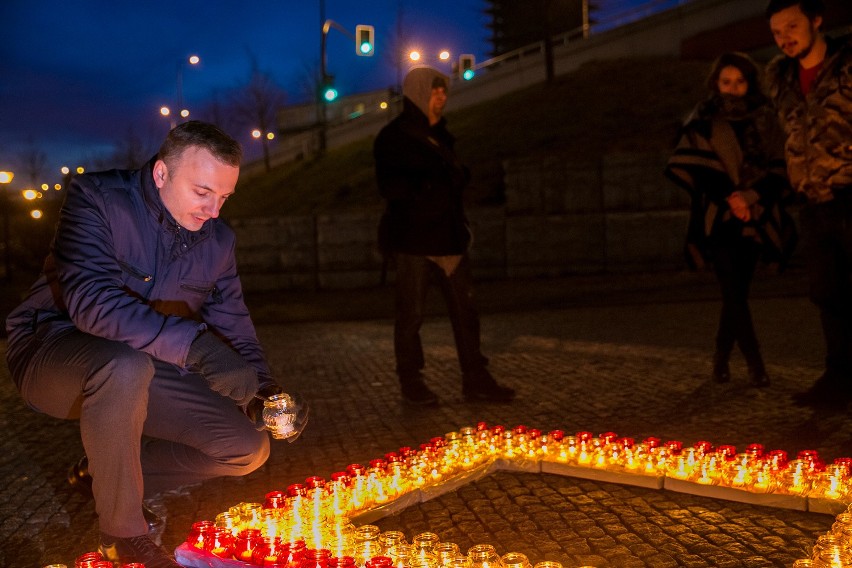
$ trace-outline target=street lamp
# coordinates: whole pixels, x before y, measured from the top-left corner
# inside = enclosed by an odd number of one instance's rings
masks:
[[[183,92],[183,70],[186,63],[193,66],[200,64],[200,57],[196,55],[191,55],[185,60],[179,60],[177,64],[177,95],[178,109],[184,109]],[[181,115],[183,116],[183,110],[181,110]]]
[[[14,173],[10,171],[0,171],[0,192],[2,196],[4,227],[3,233],[4,255],[4,278],[8,281],[11,277],[10,235],[10,218],[9,211],[10,205],[8,195],[8,191],[5,186],[11,183],[14,177]]]
[[[270,141],[274,140],[275,136],[274,132],[268,132],[265,134],[259,129],[253,129],[251,135],[255,140],[261,140],[265,167],[265,171],[268,172],[271,170],[271,165],[269,147],[268,145]]]

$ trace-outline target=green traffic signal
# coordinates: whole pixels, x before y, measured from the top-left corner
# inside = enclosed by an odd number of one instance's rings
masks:
[[[356,54],[360,56],[372,56],[375,50],[374,35],[374,27],[370,25],[357,25],[355,34],[356,42]]]
[[[333,86],[329,86],[324,89],[323,94],[323,99],[327,102],[333,102],[338,96],[338,92]]]
[[[459,58],[458,70],[463,80],[468,81],[472,80],[475,75],[475,57],[471,54],[462,54]]]

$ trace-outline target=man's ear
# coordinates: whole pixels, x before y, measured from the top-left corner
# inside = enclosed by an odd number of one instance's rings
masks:
[[[153,167],[153,174],[154,182],[158,189],[164,185],[165,180],[168,175],[168,168],[163,160],[157,160]]]

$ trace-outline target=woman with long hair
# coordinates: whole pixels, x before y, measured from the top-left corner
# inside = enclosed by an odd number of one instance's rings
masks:
[[[720,285],[722,305],[715,345],[712,376],[714,382],[725,383],[731,380],[729,361],[734,345],[738,345],[746,361],[751,386],[766,387],[770,384],[756,335],[748,302],[750,287],[758,260],[762,257],[783,263],[789,253],[789,237],[793,235],[782,201],[789,191],[783,156],[783,137],[774,110],[760,88],[760,73],[755,63],[746,54],[731,52],[720,56],[713,64],[707,81],[708,97],[696,106],[682,127],[680,140],[666,168],[666,174],[690,193],[692,204],[687,240],[687,261],[697,266],[711,265]]]

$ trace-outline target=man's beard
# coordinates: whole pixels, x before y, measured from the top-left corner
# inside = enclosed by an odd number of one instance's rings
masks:
[[[808,57],[811,53],[816,43],[816,30],[811,30],[810,40],[806,46],[802,48],[800,52],[792,56],[800,61]]]

